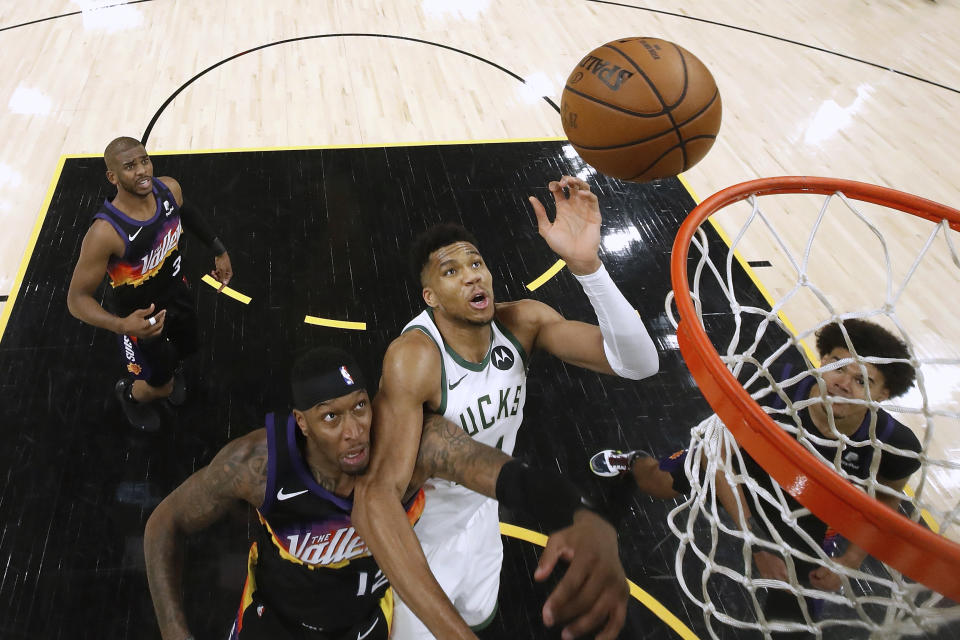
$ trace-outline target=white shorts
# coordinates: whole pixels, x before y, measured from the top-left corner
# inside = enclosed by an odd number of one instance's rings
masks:
[[[499,587],[500,572],[503,559],[503,546],[499,531],[498,502],[488,499],[470,519],[464,531],[436,545],[422,545],[432,572],[451,601],[469,626],[477,626],[489,621],[495,612]],[[427,640],[435,638],[399,597],[396,596],[391,640]]]

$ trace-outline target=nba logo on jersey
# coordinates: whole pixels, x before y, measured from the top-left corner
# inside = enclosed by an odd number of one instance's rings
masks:
[[[348,371],[345,366],[341,366],[339,370],[346,384],[351,386],[355,384],[353,379]]]

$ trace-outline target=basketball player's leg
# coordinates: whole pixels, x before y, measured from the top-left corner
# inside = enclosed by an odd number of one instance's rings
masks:
[[[165,375],[162,369],[157,370],[158,361],[156,355],[152,353],[154,347],[147,342],[127,335],[121,335],[118,340],[127,376],[118,380],[115,386],[115,393],[127,419],[132,426],[144,431],[154,431],[160,428],[160,418],[151,403],[169,393],[169,389],[163,389],[164,382],[151,384],[158,378]]]
[[[499,531],[499,515],[496,501],[487,500],[469,520],[464,531],[435,545],[422,544],[426,558],[435,577],[466,623],[472,627],[481,628],[490,622],[496,611],[500,574],[503,558],[503,549]],[[396,640],[428,640],[434,637],[426,627],[402,601],[397,597],[391,639]]]
[[[172,393],[174,373],[178,362],[178,358],[176,349],[165,332],[159,336],[148,341],[140,340],[137,345],[140,355],[144,363],[143,372],[139,375],[135,375],[131,391],[132,398],[139,403],[149,403],[166,398]]]
[[[167,398],[171,405],[180,406],[186,401],[186,384],[183,361],[198,351],[199,343],[199,324],[193,297],[190,286],[184,281],[176,294],[167,304],[167,318],[165,324],[165,334],[169,339],[176,352],[177,363],[174,371],[171,391]]]
[[[467,579],[461,583],[459,593],[451,600],[467,624],[477,630],[488,626],[496,613],[501,571],[503,560],[503,546],[499,528],[499,511],[497,501],[490,500],[486,502],[468,524],[467,534],[465,538],[466,547],[462,549],[467,565]]]

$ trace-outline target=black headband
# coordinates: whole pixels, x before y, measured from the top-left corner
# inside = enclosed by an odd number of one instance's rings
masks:
[[[349,394],[362,389],[366,389],[366,383],[362,372],[356,362],[348,361],[337,368],[318,373],[300,380],[292,380],[292,386],[294,408],[300,411],[305,411],[322,402]]]

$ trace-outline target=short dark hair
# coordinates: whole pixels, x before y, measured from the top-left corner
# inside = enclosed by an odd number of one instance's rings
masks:
[[[340,348],[329,346],[321,346],[308,349],[296,358],[291,369],[290,382],[295,409],[305,410],[321,401],[366,388],[366,382],[362,370],[354,357],[348,352]],[[348,383],[342,367],[350,378]]]
[[[905,342],[886,329],[875,323],[860,319],[850,319],[841,321],[857,354],[861,356],[910,360],[911,356]],[[916,374],[913,366],[906,362],[874,364],[883,375],[886,387],[892,399],[904,394],[912,387]],[[817,332],[816,347],[821,357],[837,348],[850,349],[839,323],[832,323],[823,327]]]
[[[126,136],[121,136],[111,141],[104,150],[104,160],[108,169],[113,170],[114,159],[116,155],[137,146],[142,146],[141,142],[134,138]]]
[[[470,243],[475,247],[479,247],[476,239],[472,234],[459,224],[447,222],[437,224],[423,231],[414,239],[410,256],[410,269],[413,280],[422,286],[422,275],[423,269],[429,261],[430,255],[439,248],[461,241]]]

